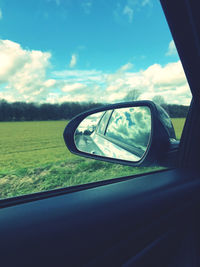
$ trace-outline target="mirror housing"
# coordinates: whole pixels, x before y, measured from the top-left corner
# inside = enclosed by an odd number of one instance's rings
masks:
[[[155,165],[170,166],[173,161],[172,158],[174,158],[177,152],[179,141],[176,140],[175,133],[172,123],[170,118],[163,108],[156,104],[151,101],[137,101],[133,102],[128,102],[108,105],[93,109],[86,112],[82,113],[71,120],[66,127],[63,134],[64,139],[66,145],[71,152],[77,155],[109,162],[132,166],[150,166]],[[135,107],[148,107],[150,111],[151,117],[151,131],[148,144],[144,153],[140,159],[136,161],[131,161],[130,159],[122,158],[116,158],[109,156],[105,156],[86,152],[78,149],[76,143],[75,138],[75,134],[79,125],[80,125],[83,120],[89,116],[100,112],[104,112],[109,110],[113,110],[127,108],[133,108]]]

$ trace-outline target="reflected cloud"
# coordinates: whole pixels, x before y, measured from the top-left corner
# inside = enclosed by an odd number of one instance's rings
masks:
[[[133,107],[135,108],[124,109],[126,108],[120,109],[116,109],[113,113],[106,131],[106,136],[110,137],[130,146],[134,146],[141,149],[145,151],[148,144],[151,131],[151,113],[148,107]]]

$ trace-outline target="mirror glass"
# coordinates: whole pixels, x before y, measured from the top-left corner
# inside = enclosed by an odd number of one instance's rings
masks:
[[[74,140],[77,148],[80,151],[101,156],[131,161],[139,161],[142,157],[147,149],[151,134],[151,112],[148,106],[142,106],[140,107],[136,107],[120,108],[97,113],[94,114],[87,117],[80,123],[75,132]]]

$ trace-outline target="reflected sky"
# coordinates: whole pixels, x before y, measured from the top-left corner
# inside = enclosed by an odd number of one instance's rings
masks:
[[[128,108],[116,109],[113,113],[106,131],[106,136],[117,140],[125,144],[130,146],[134,146],[142,149],[145,151],[148,144],[151,131],[151,113],[148,107],[136,107],[132,108]]]
[[[79,125],[75,133],[75,136],[78,132],[80,133],[84,133],[84,131],[91,130],[95,130],[98,123],[100,119],[105,112],[103,111],[104,112],[99,112],[91,115],[85,118]]]

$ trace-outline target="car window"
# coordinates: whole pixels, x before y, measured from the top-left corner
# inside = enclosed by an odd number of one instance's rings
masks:
[[[105,132],[105,137],[109,138],[120,145],[124,147],[128,147],[129,150],[136,148],[141,151],[140,155],[146,151],[149,141],[151,134],[151,113],[149,107],[134,107],[136,108],[122,109],[118,109],[114,110],[112,114]]]
[[[87,110],[104,105],[113,103],[140,100],[151,100],[160,105],[169,115],[173,123],[177,139],[180,139],[191,98],[190,90],[173,40],[167,24],[159,1],[151,0],[132,1],[128,0],[76,0],[28,0],[12,1],[0,0],[0,160],[0,198],[5,198],[82,184],[143,173],[161,169],[163,166],[135,168],[88,159],[71,154],[66,148],[63,138],[63,131],[67,123],[76,115]],[[122,143],[122,137],[119,128],[114,131],[120,113],[114,112],[106,131],[106,128],[110,112],[106,112],[100,122],[97,131],[105,137]],[[137,142],[138,147],[148,146],[148,132],[145,138]],[[127,147],[133,145],[129,138],[125,138]],[[96,129],[91,126],[88,136]]]
[[[105,133],[105,132],[107,125],[109,119],[112,112],[112,110],[110,111],[108,111],[104,113],[97,127],[97,133],[104,135]]]

